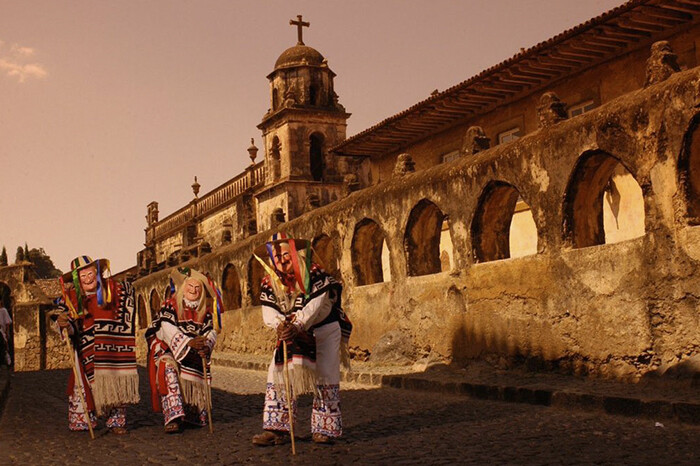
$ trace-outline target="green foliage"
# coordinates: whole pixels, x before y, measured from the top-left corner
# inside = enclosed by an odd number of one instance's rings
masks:
[[[5,246],[3,246],[2,251],[0,254],[0,266],[7,266],[8,264],[8,259],[7,252]]]
[[[24,251],[22,247],[20,245],[17,249],[15,260],[15,263],[20,263],[24,261],[25,260]]]
[[[32,268],[37,274],[39,278],[56,278],[62,276],[62,271],[56,268],[50,257],[45,252],[43,248],[32,248],[28,253],[26,259],[32,263]]]

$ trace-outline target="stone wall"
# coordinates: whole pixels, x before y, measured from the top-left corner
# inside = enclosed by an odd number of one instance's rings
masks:
[[[382,336],[398,329],[411,338],[416,357],[427,354],[455,361],[471,358],[494,358],[506,365],[524,360],[536,361],[549,368],[621,378],[635,378],[651,370],[664,369],[698,353],[700,346],[698,307],[700,227],[689,221],[687,204],[699,189],[686,186],[681,162],[685,153],[700,154],[688,133],[695,128],[700,69],[675,74],[665,82],[619,97],[588,113],[530,133],[519,140],[433,167],[393,178],[311,212],[280,226],[297,237],[316,238],[324,234],[332,239],[344,286],[344,304],[355,326],[350,346],[370,351]],[[250,260],[253,248],[269,237],[269,230],[185,264],[211,273],[220,283],[225,266],[233,263],[242,278],[243,307],[226,312],[218,350],[262,354],[271,348],[272,332],[263,328],[259,307],[253,306],[259,272]],[[619,163],[634,177],[643,195],[645,234],[637,238],[606,245],[602,228],[604,184]],[[509,218],[495,220],[481,214],[495,187],[513,190],[530,206],[537,231],[537,254],[512,259],[507,252]],[[439,253],[440,227],[429,222],[448,217],[454,263],[450,272],[435,271],[433,252]],[[162,270],[136,281],[137,292],[147,297],[153,287],[164,288],[169,270]],[[381,244],[384,239],[389,249],[391,281],[381,283]],[[379,283],[363,284],[378,265]],[[700,155],[683,163],[697,168]],[[429,265],[415,263],[428,258]]]
[[[33,270],[30,263],[22,263],[0,268],[0,284],[5,285],[10,292],[8,309],[13,320],[12,327],[12,334],[14,354],[14,370],[19,371],[28,371],[49,368],[68,367],[68,353],[58,335],[51,328],[50,312],[54,309],[53,300],[60,294],[55,286],[47,286],[47,280],[39,280]]]

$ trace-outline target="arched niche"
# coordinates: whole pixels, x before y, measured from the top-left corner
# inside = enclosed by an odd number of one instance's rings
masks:
[[[335,244],[331,237],[325,234],[321,234],[312,240],[312,245],[316,256],[315,260],[331,275],[338,280],[340,279],[339,263],[337,251]]]
[[[518,190],[510,184],[502,181],[492,181],[486,185],[480,196],[471,226],[472,251],[475,262],[486,262],[537,253],[537,233],[530,207],[521,197]]]
[[[423,199],[414,206],[410,213],[404,238],[404,243],[407,261],[408,276],[417,276],[438,273],[442,271],[441,254],[441,237],[444,243],[443,227],[446,217],[440,209],[431,201]],[[449,238],[449,227],[445,233]]]
[[[684,137],[683,146],[678,164],[680,181],[679,184],[684,195],[686,206],[688,220],[691,225],[700,225],[700,115],[697,115],[691,123]]]
[[[271,143],[270,152],[270,164],[271,162],[270,171],[272,181],[278,181],[281,176],[281,145],[278,137],[274,136]]]
[[[239,309],[242,305],[242,298],[239,274],[235,265],[230,262],[225,268],[223,272],[221,281],[222,287],[222,294],[224,309],[227,310]]]
[[[253,255],[248,262],[248,295],[252,306],[257,306],[261,305],[260,297],[262,280],[265,275],[265,271],[263,267]],[[266,260],[265,256],[260,259]]]
[[[152,289],[150,296],[150,301],[151,318],[155,318],[158,314],[160,310],[161,304],[161,300],[159,295],[156,289]]]
[[[636,179],[616,157],[601,151],[595,151],[584,154],[579,159],[570,178],[565,197],[563,210],[564,218],[563,228],[565,241],[575,248],[579,248],[617,242],[643,236],[645,232],[645,215],[643,193]]]
[[[139,294],[137,302],[137,313],[139,321],[139,328],[144,329],[149,325],[148,313],[146,303],[143,295]]]
[[[356,286],[360,286],[378,283],[385,281],[382,253],[386,243],[383,231],[375,221],[368,218],[366,218],[357,223],[354,230],[351,247],[351,257]]]

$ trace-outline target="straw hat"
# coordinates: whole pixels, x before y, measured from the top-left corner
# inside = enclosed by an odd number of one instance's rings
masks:
[[[109,260],[105,259],[100,259],[94,260],[88,256],[84,255],[76,257],[70,264],[71,271],[65,273],[62,277],[65,283],[73,283],[73,272],[92,266],[97,267],[99,262],[99,268],[102,273],[105,270],[109,270],[110,266]]]

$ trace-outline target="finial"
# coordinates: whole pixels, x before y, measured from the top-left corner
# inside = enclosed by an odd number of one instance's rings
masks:
[[[309,27],[311,23],[302,21],[302,15],[297,15],[297,21],[291,20],[290,21],[290,25],[294,25],[297,26],[298,34],[298,40],[297,45],[305,45],[302,38],[302,28],[305,27]]]
[[[255,159],[257,155],[258,149],[255,145],[254,142],[254,138],[251,138],[251,145],[247,150],[251,159],[251,164],[255,164]]]
[[[194,178],[194,182],[191,186],[196,199],[200,190],[201,185],[199,184],[197,180],[197,176],[195,176]]]

